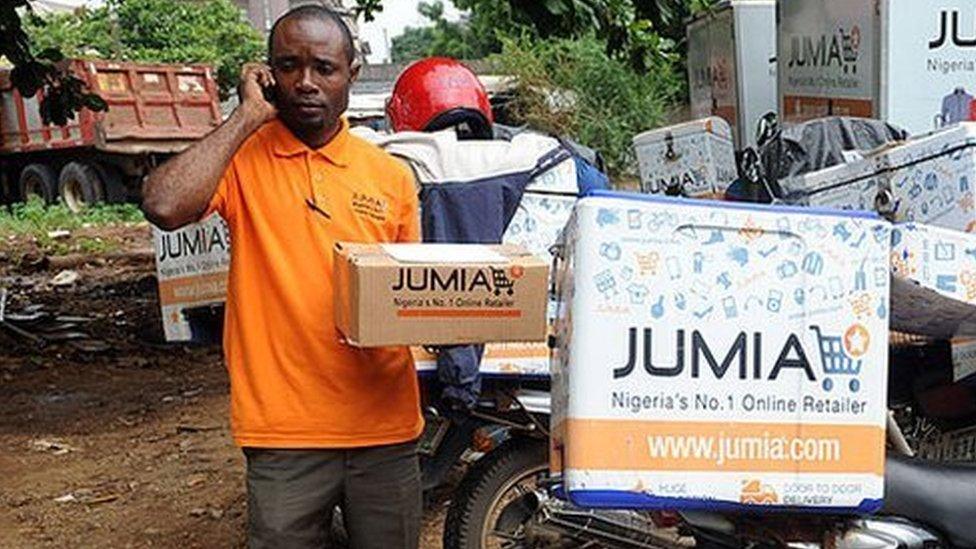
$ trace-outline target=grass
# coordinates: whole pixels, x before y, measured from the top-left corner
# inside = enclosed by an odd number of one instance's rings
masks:
[[[62,255],[73,252],[94,253],[104,253],[113,249],[114,243],[99,238],[83,237],[74,237],[64,240],[57,240],[51,237],[49,233],[61,230],[74,231],[82,228],[137,223],[145,220],[143,213],[133,204],[111,205],[100,205],[88,208],[79,213],[73,213],[61,204],[46,206],[41,199],[34,197],[27,202],[15,204],[5,208],[0,206],[0,238],[6,239],[10,237],[29,237],[34,239],[39,247],[47,253],[55,255]]]
[[[36,236],[57,230],[71,230],[89,226],[100,226],[140,222],[144,220],[144,216],[137,206],[131,204],[111,205],[100,205],[88,208],[77,214],[73,213],[65,206],[60,204],[47,206],[38,197],[32,197],[28,202],[15,204],[5,209],[0,209],[0,235],[19,235],[26,234]]]

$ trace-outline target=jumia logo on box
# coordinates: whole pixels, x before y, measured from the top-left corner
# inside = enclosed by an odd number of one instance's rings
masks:
[[[473,292],[480,289],[497,296],[502,294],[513,295],[516,281],[524,275],[524,268],[520,266],[513,266],[508,270],[492,267],[476,269],[455,268],[451,269],[424,267],[402,267],[398,269],[398,275],[396,283],[392,287],[393,291],[408,291],[425,292],[436,291]]]
[[[953,45],[964,48],[971,47],[976,47],[976,25],[967,29],[961,28],[960,19],[960,12],[957,10],[948,11],[944,10],[940,12],[940,29],[936,38],[932,39],[929,43],[929,49],[937,49],[942,47],[951,41]],[[968,36],[962,36],[961,34],[968,31]],[[949,23],[950,13],[951,15],[951,28]],[[974,19],[976,19],[976,10],[974,10]]]
[[[782,345],[778,357],[767,374],[762,361],[762,333],[754,332],[750,346],[746,332],[740,332],[720,363],[716,358],[701,332],[693,329],[690,340],[690,378],[701,378],[703,362],[716,379],[723,379],[737,361],[736,370],[738,379],[762,379],[775,380],[783,369],[795,369],[803,371],[809,381],[816,381],[815,375],[798,336],[791,332]],[[687,343],[686,330],[677,329],[675,339],[675,361],[667,365],[655,365],[652,356],[652,328],[643,328],[643,346],[642,361],[644,370],[650,375],[658,377],[676,377],[685,372]],[[626,363],[613,371],[614,379],[627,377],[635,371],[638,360],[638,328],[631,327],[628,334],[629,344],[628,359]]]
[[[684,190],[692,189],[695,185],[695,181],[691,172],[686,171],[679,174],[671,175],[668,179],[659,177],[651,181],[650,185],[645,185],[644,191],[654,193],[663,193],[671,189]]]

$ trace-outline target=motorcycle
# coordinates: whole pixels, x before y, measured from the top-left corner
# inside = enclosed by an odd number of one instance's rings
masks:
[[[549,473],[547,440],[541,427],[528,427],[544,422],[548,409],[548,395],[544,392],[524,390],[514,394],[516,401],[507,412],[507,421],[518,427],[506,434],[500,444],[468,470],[454,494],[445,525],[444,547],[464,549],[577,547],[664,548],[712,547],[734,549],[745,547],[789,547],[799,549],[826,547],[857,549],[877,548],[922,549],[976,547],[976,466],[931,461],[919,458],[899,424],[924,420],[909,416],[912,408],[904,403],[895,403],[892,408],[885,478],[885,508],[876,516],[862,517],[777,513],[767,513],[760,509],[748,515],[698,511],[666,512],[580,509],[564,498],[559,488],[560,478]],[[969,438],[954,440],[956,447],[976,445],[976,431],[969,430]],[[929,440],[939,439],[930,431]]]
[[[976,461],[976,398],[968,391],[965,398],[948,399],[943,395],[960,393],[951,376],[951,354],[946,352],[947,342],[897,335],[891,341],[884,508],[876,515],[805,514],[757,508],[754,512],[601,510],[577,508],[565,498],[558,475],[549,472],[548,423],[550,404],[546,386],[506,391],[501,399],[489,395],[484,404],[492,410],[490,451],[472,465],[454,494],[445,526],[444,547],[452,549],[563,547],[681,548],[694,547],[740,548],[744,547],[839,548],[937,548],[976,547],[976,467],[959,461]],[[782,142],[758,151],[743,151],[740,173],[745,173],[744,183],[730,190],[744,200],[769,202],[781,196],[770,173],[823,154],[804,156],[802,140],[785,148]],[[765,127],[767,145],[779,131]],[[884,134],[896,139],[899,134],[893,129]],[[763,158],[776,168],[763,168]]]

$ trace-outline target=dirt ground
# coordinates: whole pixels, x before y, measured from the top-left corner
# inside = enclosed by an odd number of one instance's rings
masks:
[[[242,456],[230,438],[228,423],[228,384],[219,349],[166,345],[162,343],[149,227],[138,226],[83,230],[113,243],[114,252],[47,259],[27,237],[0,240],[0,288],[8,289],[7,313],[22,311],[33,303],[57,314],[88,317],[78,328],[108,345],[106,350],[82,350],[70,342],[40,344],[0,326],[0,547],[238,547],[244,544],[245,503]],[[422,548],[439,547],[446,496],[437,496],[425,514]],[[77,282],[61,287],[50,281],[67,267],[79,274]]]

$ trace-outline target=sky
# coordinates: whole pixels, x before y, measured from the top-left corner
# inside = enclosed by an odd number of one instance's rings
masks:
[[[372,52],[366,59],[371,63],[377,63],[389,61],[389,44],[394,36],[399,36],[407,26],[417,27],[426,25],[427,20],[416,11],[420,0],[383,0],[384,11],[378,14],[375,20],[369,23],[360,22],[360,34],[362,39],[368,41]],[[448,0],[444,0],[445,16],[448,20],[457,20],[460,16],[459,10]]]
[[[103,4],[102,0],[36,0],[31,3],[34,9],[42,13],[52,11],[59,11],[72,10],[83,5],[87,5],[93,7]]]

